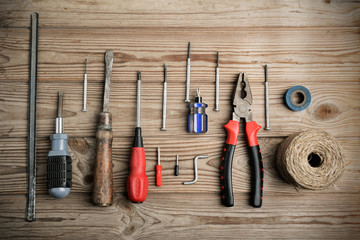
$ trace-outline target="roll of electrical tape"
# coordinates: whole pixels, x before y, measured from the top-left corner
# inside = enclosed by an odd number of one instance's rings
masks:
[[[286,106],[291,110],[294,111],[301,111],[305,109],[310,105],[311,99],[311,95],[309,90],[303,86],[294,86],[287,90],[287,91],[284,98]],[[297,101],[295,101],[295,98],[298,98]]]

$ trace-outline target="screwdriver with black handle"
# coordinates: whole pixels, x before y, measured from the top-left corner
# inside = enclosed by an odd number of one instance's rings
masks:
[[[137,73],[137,126],[135,129],[135,135],[132,149],[131,153],[130,164],[130,170],[129,175],[127,181],[127,189],[128,197],[131,202],[138,203],[145,201],[148,193],[148,178],[146,174],[146,165],[145,150],[143,145],[143,141],[141,133],[140,117],[141,101],[141,73],[139,70]]]
[[[104,94],[103,109],[99,116],[99,123],[96,135],[97,143],[97,147],[95,167],[94,180],[93,203],[99,206],[104,206],[104,207],[112,205],[113,201],[113,181],[112,146],[113,135],[112,128],[112,115],[109,111],[110,84],[111,78],[113,59],[113,50],[107,50],[105,54],[105,81]]]

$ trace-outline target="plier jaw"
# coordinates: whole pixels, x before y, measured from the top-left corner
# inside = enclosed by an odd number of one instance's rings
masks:
[[[238,77],[238,79],[235,90],[233,100],[233,120],[238,121],[240,121],[240,118],[244,118],[246,122],[248,122],[252,121],[252,114],[251,109],[252,99],[252,95],[247,75],[246,73],[240,73]]]

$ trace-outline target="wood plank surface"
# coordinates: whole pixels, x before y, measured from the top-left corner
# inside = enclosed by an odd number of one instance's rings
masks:
[[[54,2],[40,1],[2,0],[0,6],[2,18],[1,27],[28,27],[29,12],[36,11],[40,13],[42,17],[40,23],[40,27],[63,28],[114,28],[123,27],[130,28],[142,26],[149,27],[218,27],[233,26],[237,27],[250,26],[274,26],[278,27],[289,26],[359,26],[359,5],[357,0],[332,0],[318,1],[306,0],[302,1],[294,0],[281,1],[277,0],[264,1],[260,3],[254,0],[248,1],[219,1],[215,0],[205,1],[197,1],[187,0],[178,2],[169,0],[163,1],[152,0],[144,2],[140,0],[130,1],[125,0],[115,1],[111,0],[84,2],[67,0]]]
[[[355,228],[360,222],[358,199],[354,195],[344,194],[339,198],[337,194],[329,193],[325,195],[313,192],[302,195],[291,196],[287,195],[270,195],[266,205],[259,210],[248,206],[246,196],[238,194],[235,195],[236,206],[232,208],[224,208],[219,205],[218,194],[213,193],[189,194],[167,193],[149,194],[147,201],[142,204],[131,204],[123,195],[116,195],[114,199],[114,205],[107,208],[94,207],[91,203],[91,196],[87,194],[70,194],[68,198],[56,203],[47,195],[39,194],[37,200],[38,207],[37,214],[37,221],[32,223],[25,223],[23,211],[15,207],[19,205],[24,206],[25,197],[21,195],[3,195],[0,201],[0,209],[4,223],[0,225],[0,231],[8,233],[8,237],[20,238],[24,236],[38,239],[49,238],[66,239],[71,238],[100,239],[116,239],[120,238],[129,239],[167,239],[171,237],[177,239],[204,239],[227,238],[233,239],[246,238],[253,238],[307,239],[311,238],[328,239],[356,239],[360,237],[359,231]],[[295,207],[294,202],[302,203]]]
[[[29,239],[216,239],[220,238],[239,239],[360,239],[360,80],[360,1],[345,0],[227,1],[114,0],[71,1],[0,0],[0,238]],[[220,160],[226,137],[223,125],[229,121],[232,111],[232,96],[239,72],[247,72],[252,90],[254,120],[264,127],[264,64],[268,64],[269,71],[271,131],[261,129],[258,134],[265,168],[264,199],[262,208],[254,209],[249,204],[251,170],[245,136],[240,133],[233,163],[233,178],[235,206],[229,209],[220,204]],[[275,161],[278,145],[291,134],[310,129],[325,130],[338,139],[344,152],[346,165],[344,174],[334,186],[322,191],[298,189],[284,181],[278,173]],[[95,151],[95,137],[98,114],[101,110],[104,79],[104,51],[111,48],[115,54],[111,88],[110,107],[113,117],[114,205],[105,209],[91,205]],[[37,177],[36,222],[25,222],[29,59],[29,14],[34,11],[40,13],[37,124]],[[70,137],[68,146],[73,162],[73,186],[69,197],[55,201],[46,192],[46,163],[50,145],[49,135],[55,132],[57,91],[65,91],[64,114],[65,132]],[[149,198],[143,204],[133,204],[128,201],[125,188],[136,117],[136,73],[142,70],[142,124],[147,163],[146,171],[149,178]],[[185,91],[187,45],[191,41],[191,97],[200,87],[203,100],[208,104],[209,130],[205,135],[191,135],[186,132],[188,108],[184,103]],[[310,107],[304,111],[294,113],[285,107],[283,98],[287,89],[295,85],[304,85],[311,91],[312,99]],[[161,132],[163,64],[168,64],[168,97],[167,132]],[[220,53],[220,113],[214,112],[216,51]],[[88,58],[88,113],[81,112],[84,66],[84,58]],[[163,170],[163,186],[159,188],[155,184],[156,147],[160,147]],[[195,185],[185,186],[181,182],[193,180],[193,157],[206,153],[210,158],[198,160],[199,180]],[[180,155],[180,177],[173,176],[176,154]]]
[[[198,146],[196,151],[191,150],[200,138],[178,137],[167,137],[166,142],[160,137],[148,137],[144,139],[147,162],[146,172],[149,178],[149,192],[154,193],[167,192],[200,193],[218,193],[220,188],[219,173],[222,149],[226,136],[221,137],[202,137],[203,145]],[[0,178],[0,192],[8,194],[14,193],[19,194],[26,194],[26,162],[22,159],[26,158],[26,138],[12,140],[8,138],[1,141],[0,156],[1,160],[7,157],[8,161],[1,164],[3,174]],[[91,192],[93,185],[93,167],[95,159],[95,138],[69,138],[69,149],[73,162],[73,181],[72,192]],[[278,172],[275,161],[278,146],[284,138],[259,138],[259,141],[263,155],[266,180],[264,190],[266,195],[280,193],[294,194],[307,190],[297,189],[283,181]],[[360,186],[351,183],[360,181],[360,162],[356,161],[360,139],[339,138],[340,142],[347,160],[345,173],[335,186],[322,192],[348,193],[359,194]],[[132,138],[115,138],[113,144],[114,191],[122,194],[126,193],[126,180],[128,172]],[[246,139],[242,135],[238,142],[233,163],[233,174],[234,192],[242,192],[248,194],[250,190],[250,181],[251,173],[250,162],[245,143]],[[38,142],[37,151],[37,175],[38,179],[37,188],[39,193],[46,193],[46,165],[47,155],[50,149],[50,140],[41,138]],[[154,171],[157,160],[156,149],[159,145],[161,149],[161,156],[163,168],[163,184],[161,188],[155,186],[155,178]],[[201,159],[198,164],[199,180],[195,185],[190,186],[182,185],[183,181],[190,181],[194,178],[193,159],[196,155],[205,155],[209,155],[209,159]],[[174,177],[174,167],[176,154],[179,154],[179,163],[181,175]],[[13,182],[8,182],[8,179],[13,179]]]

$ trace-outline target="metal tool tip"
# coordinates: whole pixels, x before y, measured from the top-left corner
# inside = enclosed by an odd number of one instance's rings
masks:
[[[165,128],[161,128],[161,131],[167,131],[167,129]]]
[[[190,58],[190,41],[188,44],[188,58]]]
[[[138,80],[141,80],[141,71],[138,71],[137,74]]]
[[[200,90],[201,89],[197,88],[196,97],[200,97]]]
[[[60,91],[58,93],[58,117],[61,118],[62,116],[63,102],[63,98],[64,92]]]
[[[265,81],[266,82],[268,82],[268,80],[267,77],[268,79],[267,74],[268,76],[267,71],[267,65],[264,65]]]
[[[106,56],[113,57],[113,53],[114,55],[113,51],[114,50],[106,50]]]

